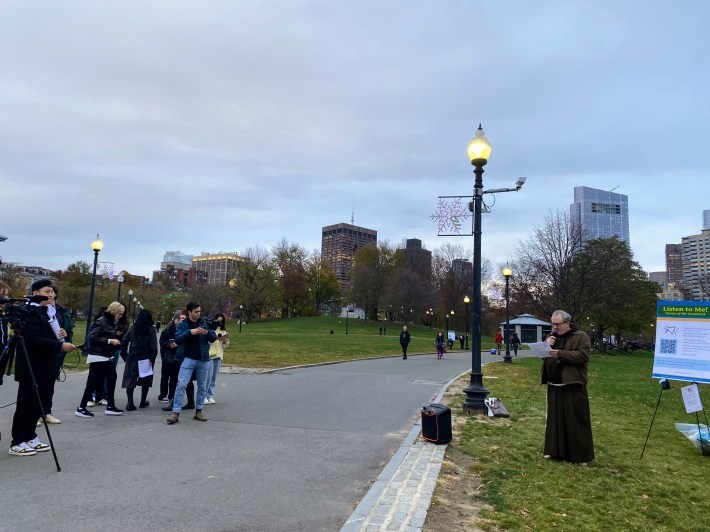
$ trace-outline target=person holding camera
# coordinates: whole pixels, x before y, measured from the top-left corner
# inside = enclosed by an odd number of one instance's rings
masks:
[[[207,396],[205,400],[205,404],[216,404],[214,397],[216,384],[216,379],[223,360],[224,350],[229,344],[229,335],[226,329],[226,318],[223,313],[219,313],[214,316],[215,330],[217,336],[217,340],[211,343],[209,348],[210,364],[210,368],[208,374],[208,383]]]
[[[196,374],[198,387],[196,398],[196,408],[194,419],[201,421],[208,421],[202,412],[206,395],[209,366],[209,343],[215,341],[217,337],[215,331],[209,329],[206,322],[201,316],[201,308],[199,303],[191,300],[186,307],[188,317],[177,325],[176,329],[175,342],[178,346],[175,357],[181,363],[173,404],[172,413],[167,420],[168,425],[178,423],[182,405],[183,395],[194,370]]]
[[[32,295],[46,296],[45,300],[38,304],[34,303],[30,305],[30,311],[25,319],[22,331],[27,357],[22,354],[16,355],[15,379],[18,383],[17,402],[12,427],[12,439],[9,454],[16,456],[31,456],[37,453],[50,450],[50,446],[41,442],[36,435],[37,422],[42,414],[42,404],[46,404],[51,395],[56,374],[57,358],[61,352],[70,352],[76,348],[72,343],[59,340],[56,332],[50,323],[48,312],[48,306],[54,294],[51,280],[43,279],[34,282],[31,287]],[[36,384],[40,402],[38,402],[33,383],[33,377]]]

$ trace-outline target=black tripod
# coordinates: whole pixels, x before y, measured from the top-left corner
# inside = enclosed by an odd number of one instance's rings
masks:
[[[16,355],[22,356],[27,368],[36,400],[40,410],[42,419],[46,418],[38,387],[25,345],[23,336],[21,335],[22,325],[21,320],[17,319],[10,323],[13,333],[7,346],[2,354],[0,354],[0,369],[7,365],[7,375],[11,375],[13,361]],[[45,420],[44,425],[56,466],[57,472],[61,471],[54,445],[51,436],[48,424]],[[0,385],[2,382],[2,373],[0,370]],[[25,398],[18,398],[18,403]],[[4,325],[0,321],[0,328]]]

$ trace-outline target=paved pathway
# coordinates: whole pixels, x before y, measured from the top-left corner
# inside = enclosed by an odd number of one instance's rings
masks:
[[[470,353],[451,353],[441,362],[433,356],[412,356],[408,361],[392,358],[284,370],[271,374],[219,375],[217,404],[205,407],[209,423],[193,422],[191,412],[184,411],[177,426],[168,426],[156,400],[157,388],[152,388],[150,407],[118,417],[103,415],[100,409],[92,420],[73,416],[87,376],[74,374],[56,387],[54,412],[64,423],[50,427],[62,470],[57,474],[50,452],[31,457],[15,457],[7,455],[13,406],[0,409],[0,428],[5,446],[0,454],[0,505],[3,509],[0,530],[148,530],[169,528],[173,530],[334,531],[351,521],[354,508],[367,518],[354,525],[375,531],[381,518],[386,531],[405,522],[414,527],[427,509],[443,448],[417,442],[420,406],[433,400],[450,379],[470,367]],[[0,407],[13,402],[17,384],[7,378],[0,388]],[[119,406],[124,404],[123,390],[118,390]],[[413,501],[414,507],[396,506]],[[392,505],[384,516],[387,500]],[[46,440],[43,428],[38,435]]]

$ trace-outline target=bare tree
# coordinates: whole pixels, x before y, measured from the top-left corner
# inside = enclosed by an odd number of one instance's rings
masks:
[[[519,299],[543,316],[549,316],[555,310],[562,308],[574,316],[578,314],[588,304],[580,299],[577,282],[572,271],[572,266],[575,255],[582,249],[582,231],[571,219],[568,212],[557,210],[549,213],[541,226],[535,227],[531,236],[515,248],[513,266],[516,275],[511,278],[511,286]]]

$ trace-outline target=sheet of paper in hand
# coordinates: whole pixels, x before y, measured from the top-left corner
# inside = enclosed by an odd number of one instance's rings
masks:
[[[551,356],[550,354],[551,346],[546,342],[537,342],[535,343],[529,343],[528,345],[538,358],[546,358]]]

